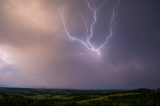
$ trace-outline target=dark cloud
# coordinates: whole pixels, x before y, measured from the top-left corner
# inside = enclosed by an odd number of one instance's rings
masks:
[[[74,0],[39,0],[31,1],[23,0],[25,1],[17,0],[16,1],[10,0],[0,0],[0,57],[0,81],[1,79],[0,85],[14,86],[33,87],[75,88],[81,89],[94,89],[117,88],[133,88],[144,87],[155,88],[160,86],[159,69],[160,55],[159,29],[160,25],[159,20],[160,16],[159,14],[160,8],[158,0],[121,0],[117,12],[117,16],[115,20],[114,33],[108,44],[102,50],[102,56],[100,57],[90,53],[82,55],[78,55],[79,52],[89,53],[89,51],[80,44],[75,42],[71,42],[65,39],[64,30],[59,13],[64,6],[66,6],[65,15],[66,20],[71,32],[78,34],[78,38],[85,39],[84,32],[84,26],[78,15],[82,13],[85,17],[90,19],[89,24],[93,17],[92,17],[85,2],[86,1]],[[95,28],[95,34],[92,41],[96,46],[101,44],[104,40],[106,34],[109,30],[109,23],[111,16],[111,12],[116,1],[111,0],[107,0],[105,5],[99,13],[97,25]],[[95,6],[99,5],[104,0],[95,0]]]

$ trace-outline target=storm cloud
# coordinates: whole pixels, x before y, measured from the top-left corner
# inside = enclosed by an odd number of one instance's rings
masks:
[[[0,2],[0,78],[0,86],[27,87],[67,88],[86,89],[107,89],[111,88],[115,89],[120,88],[142,88],[140,87],[155,88],[160,87],[160,65],[159,67],[160,59],[160,35],[159,29],[160,27],[160,21],[159,23],[160,16],[159,12],[160,10],[159,1],[155,0],[121,0],[117,10],[117,15],[115,19],[114,33],[108,44],[103,49],[100,58],[93,54],[76,55],[81,51],[86,52],[88,51],[78,43],[67,40],[64,31],[64,27],[62,24],[60,14],[61,9],[66,6],[65,18],[70,29],[73,33],[78,33],[78,38],[85,39],[83,32],[84,28],[82,23],[79,18],[79,14],[82,13],[89,19],[93,17],[90,14],[85,1],[75,0],[1,0]],[[92,42],[96,45],[98,45],[106,38],[104,33],[108,31],[109,22],[112,9],[116,2],[116,0],[88,0],[98,5],[103,1],[107,2],[98,15],[100,21],[95,28],[95,37]]]

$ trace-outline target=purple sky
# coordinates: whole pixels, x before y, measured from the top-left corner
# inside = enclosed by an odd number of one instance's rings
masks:
[[[71,41],[67,39],[64,26],[61,19],[61,10],[65,7],[64,17],[69,31],[73,33],[76,38],[85,41],[86,37],[84,33],[86,29],[84,24],[80,16],[82,13],[90,26],[93,21],[93,17],[91,12],[87,5],[86,0],[0,0],[0,76],[0,86],[21,87],[34,87],[57,88],[93,89],[117,89],[140,88],[144,87],[149,88],[156,88],[160,87],[160,44],[160,20],[160,8],[158,0],[120,0],[119,4],[116,10],[114,21],[114,25],[112,27],[113,33],[107,44],[101,49],[101,56],[99,56],[85,47],[80,43],[76,41]],[[97,13],[97,20],[93,30],[93,35],[91,42],[95,48],[103,44],[109,32],[113,9],[117,2],[116,0],[88,0],[92,7],[95,8],[105,2],[102,8]]]

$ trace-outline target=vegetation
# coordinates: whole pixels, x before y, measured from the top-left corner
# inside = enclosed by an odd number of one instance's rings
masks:
[[[0,106],[160,106],[160,91],[159,89],[153,90],[146,89],[126,90],[77,90],[49,89],[32,89],[12,88],[0,88]]]

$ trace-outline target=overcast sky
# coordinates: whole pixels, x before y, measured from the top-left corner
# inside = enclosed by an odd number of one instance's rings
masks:
[[[85,33],[86,29],[83,21],[80,16],[83,15],[89,26],[94,20],[92,13],[88,7],[86,0],[0,0],[0,86],[21,87],[34,87],[57,88],[89,89],[117,89],[140,88],[156,88],[160,87],[160,20],[160,0],[119,0],[119,2],[115,0],[88,0],[92,7],[96,9],[99,6],[104,3],[101,9],[97,13],[97,20],[93,30],[93,35],[91,42],[96,49],[98,47],[106,41],[110,28],[112,28],[112,36],[108,41],[108,42],[101,50],[101,55],[99,56],[86,48],[85,46],[78,42],[68,40],[62,20],[61,13],[64,8],[64,18],[68,29],[73,35],[75,37],[81,40],[85,41],[86,37]],[[118,2],[118,6],[115,12],[114,23],[112,27],[110,27],[113,11]]]

